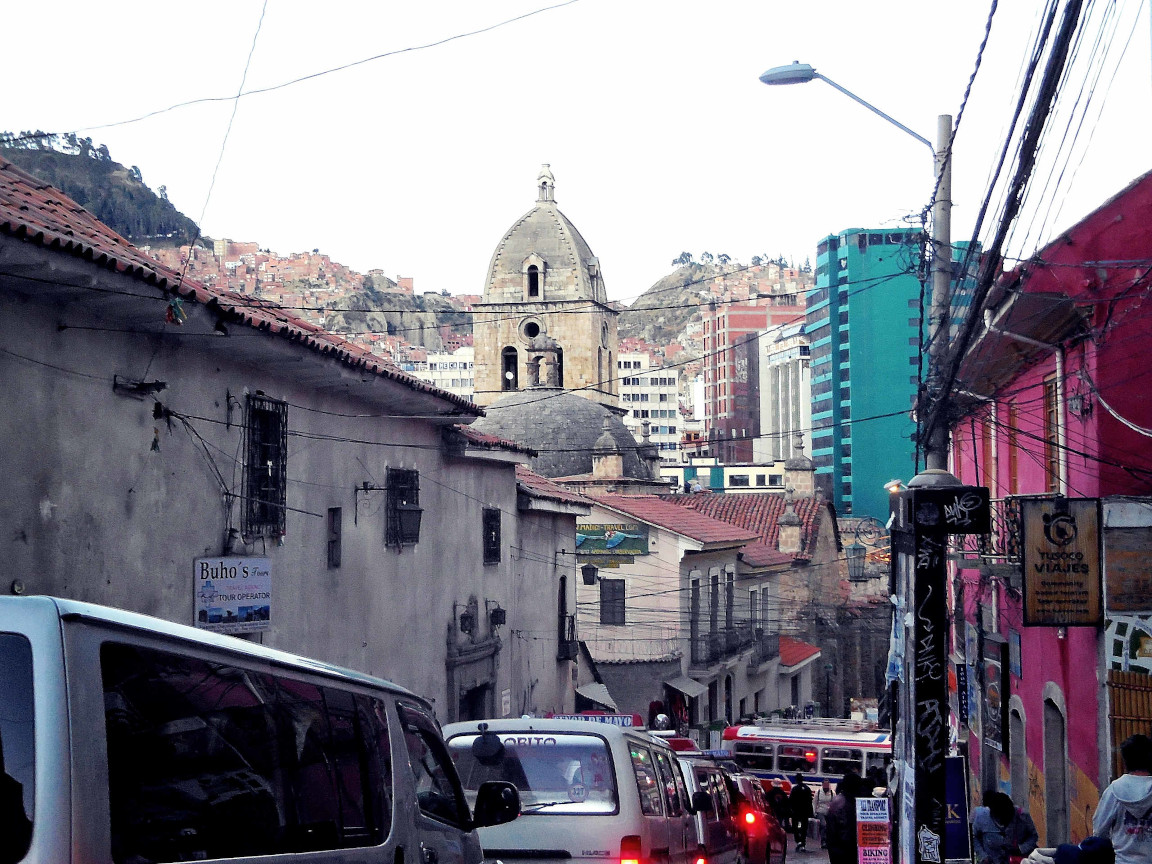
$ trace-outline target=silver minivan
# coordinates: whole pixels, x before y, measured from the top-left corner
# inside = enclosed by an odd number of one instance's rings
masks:
[[[515,860],[519,864],[694,864],[699,849],[692,804],[674,752],[665,741],[640,730],[590,720],[521,718],[447,724],[443,730],[467,796],[475,795],[485,781],[504,780],[518,786],[523,812],[516,822],[482,829],[480,835],[487,859]]]
[[[158,619],[84,603],[45,597],[0,597],[0,864],[142,864],[194,860],[331,862],[337,864],[479,864],[483,859],[476,828],[514,819],[519,811],[519,795],[510,783],[489,784],[475,792],[473,817],[428,702],[404,689],[363,674]]]

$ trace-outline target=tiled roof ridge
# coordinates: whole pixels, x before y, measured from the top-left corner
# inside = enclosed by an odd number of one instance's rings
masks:
[[[465,398],[436,387],[399,369],[393,363],[282,309],[275,304],[224,289],[210,289],[152,259],[56,187],[37,178],[0,156],[0,233],[91,262],[217,311],[229,321],[283,336],[323,355],[328,355],[349,366],[362,369],[448,401],[480,417],[484,410]]]
[[[518,484],[523,488],[526,493],[536,497],[559,501],[563,503],[577,503],[591,506],[593,502],[585,496],[568,489],[533,471],[527,466],[519,464],[516,467],[516,476]]]
[[[735,526],[755,532],[764,545],[775,546],[778,541],[780,516],[786,511],[786,499],[780,493],[761,493],[687,494],[661,495],[665,500]],[[815,542],[818,517],[826,503],[817,498],[801,497],[792,500],[793,508],[801,522],[801,548],[795,557],[806,558]]]
[[[538,455],[537,451],[527,446],[514,441],[479,431],[465,424],[454,424],[451,428],[474,445],[488,449],[501,449],[524,454],[534,457]]]
[[[651,494],[609,494],[589,495],[596,502],[602,505],[702,542],[747,542],[757,539],[755,533],[698,511],[676,507],[666,501],[666,496]],[[677,515],[677,511],[686,515],[691,514],[692,518],[686,519]]]

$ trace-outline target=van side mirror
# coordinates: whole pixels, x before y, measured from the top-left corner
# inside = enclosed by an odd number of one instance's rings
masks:
[[[521,804],[518,790],[514,784],[503,781],[486,781],[479,786],[474,811],[473,824],[475,828],[504,824],[513,820],[519,816]]]
[[[702,789],[693,793],[691,802],[693,811],[697,813],[709,813],[713,811],[713,804],[711,796]]]

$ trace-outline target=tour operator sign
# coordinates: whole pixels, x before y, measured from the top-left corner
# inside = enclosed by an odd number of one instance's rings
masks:
[[[217,557],[194,559],[195,627],[223,633],[251,632],[269,629],[272,585],[270,563],[268,558]]]
[[[1099,626],[1102,622],[1100,531],[1099,499],[1032,498],[1021,499],[1024,625],[1067,626]]]

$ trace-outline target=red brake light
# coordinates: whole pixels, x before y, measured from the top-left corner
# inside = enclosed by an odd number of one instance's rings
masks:
[[[754,825],[756,821],[756,815],[753,811],[749,810],[744,813],[744,820],[747,825]]]
[[[642,841],[640,835],[628,835],[623,837],[621,841],[620,864],[641,864]]]
[[[805,757],[806,761],[810,764],[815,764],[817,759],[817,755],[816,751],[812,750],[805,751]]]

